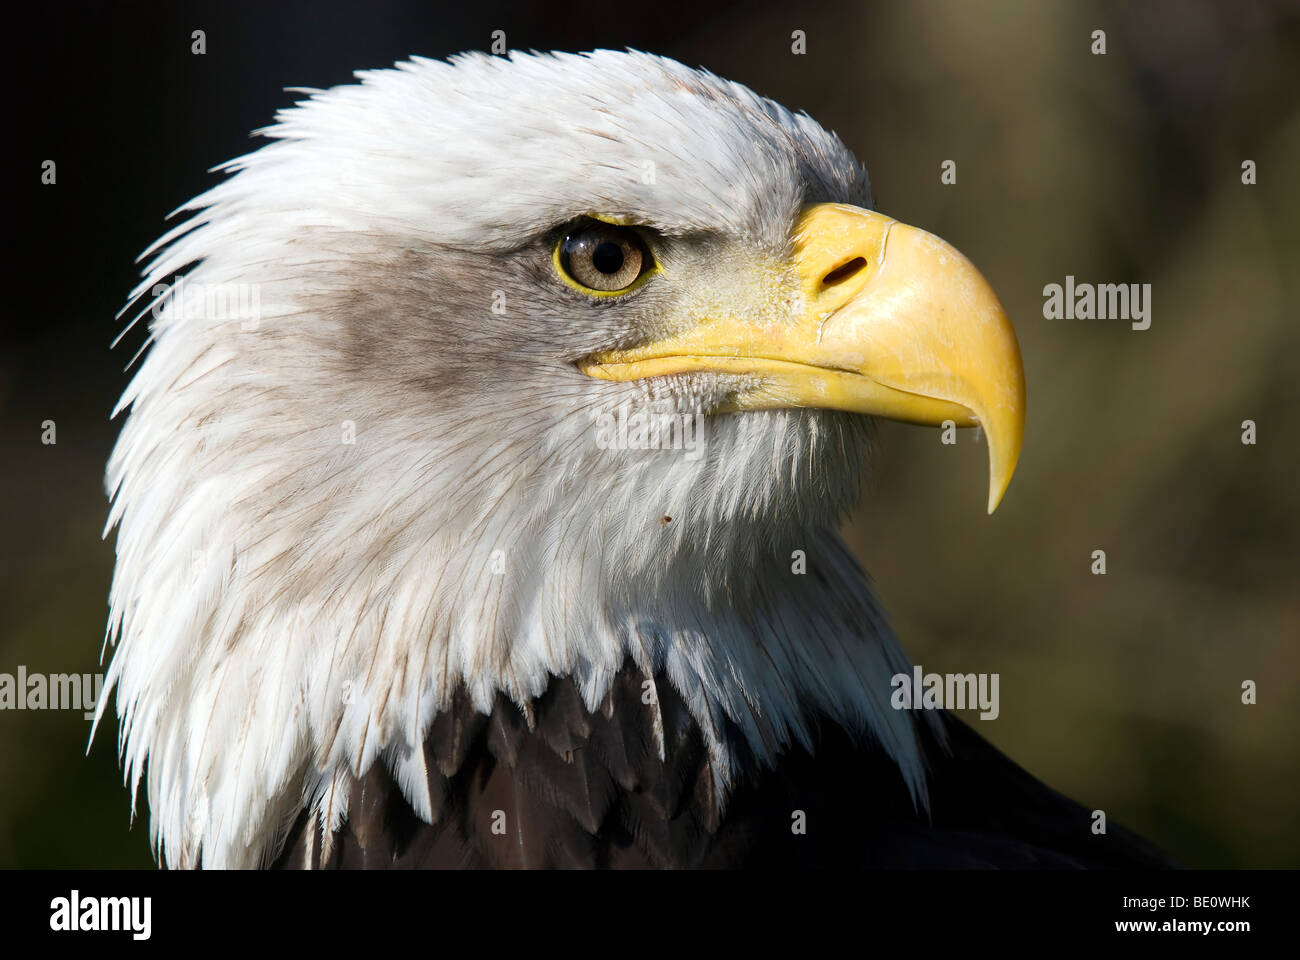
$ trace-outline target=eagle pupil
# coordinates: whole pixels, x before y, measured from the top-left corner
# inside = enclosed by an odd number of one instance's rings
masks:
[[[611,241],[604,241],[597,245],[592,255],[592,264],[600,272],[608,275],[617,273],[622,268],[624,261],[624,255],[620,245]]]

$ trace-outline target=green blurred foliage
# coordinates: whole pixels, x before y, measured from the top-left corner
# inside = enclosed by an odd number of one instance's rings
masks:
[[[1299,360],[1296,262],[1300,250],[1300,110],[1296,19],[1264,4],[1004,5],[926,3],[895,8],[876,26],[891,38],[861,85],[890,87],[891,121],[873,111],[835,124],[872,170],[882,210],[949,238],[985,271],[1018,327],[1028,382],[1028,425],[1019,470],[995,516],[983,517],[984,449],[972,433],[947,448],[931,433],[888,424],[881,431],[875,483],[848,530],[913,657],[929,670],[1000,672],[1003,710],[997,721],[975,723],[984,734],[1045,781],[1159,842],[1191,866],[1300,866],[1300,754],[1293,745],[1300,713],[1300,604],[1295,586],[1300,524],[1295,482]],[[1123,321],[1043,319],[1043,287],[1069,274],[1081,281],[1152,284],[1152,327],[1136,332]],[[957,160],[958,184],[936,187],[941,159]],[[1107,55],[1089,53],[1092,30],[1107,30]],[[1241,163],[1256,160],[1259,184],[1242,185]],[[1258,445],[1240,443],[1245,419],[1258,422]],[[1258,705],[1241,704],[1241,683],[1258,683]],[[1095,549],[1107,551],[1107,575],[1089,571]]]

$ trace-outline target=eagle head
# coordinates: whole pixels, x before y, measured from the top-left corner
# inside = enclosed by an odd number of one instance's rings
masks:
[[[221,168],[230,176],[182,208],[191,215],[154,244],[136,297],[150,316],[150,346],[118,408],[129,410],[107,472],[117,556],[109,628],[121,747],[133,789],[146,782],[154,840],[169,865],[247,866],[267,861],[291,818],[307,807],[327,834],[347,817],[347,786],[377,762],[387,765],[417,814],[431,818],[424,734],[458,691],[484,712],[500,694],[526,709],[553,677],[571,677],[594,712],[625,662],[670,681],[704,732],[721,803],[744,755],[766,763],[825,716],[867,736],[894,758],[918,800],[925,789],[910,716],[889,709],[889,676],[908,665],[834,527],[859,496],[871,416],[984,427],[990,444],[990,511],[1008,484],[1020,448],[1025,396],[1017,341],[994,293],[968,260],[940,239],[874,212],[867,173],[834,134],[739,85],[654,55],[605,51],[584,55],[464,55],[443,63],[418,58],[306,97],[260,132],[267,144]]]

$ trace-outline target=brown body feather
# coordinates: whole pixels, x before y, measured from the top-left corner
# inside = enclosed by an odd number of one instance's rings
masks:
[[[305,812],[295,825],[275,865],[282,868],[393,868],[436,867],[558,868],[583,867],[639,868],[761,866],[903,868],[1154,868],[1174,866],[1161,852],[1113,823],[1104,835],[1093,834],[1091,812],[1043,785],[951,715],[946,716],[947,748],[928,735],[922,740],[929,767],[930,811],[916,809],[896,768],[880,751],[856,743],[841,728],[822,723],[812,752],[796,746],[787,749],[775,769],[759,769],[749,760],[721,815],[714,797],[713,770],[697,725],[665,677],[657,677],[658,705],[643,703],[644,676],[630,665],[621,672],[601,710],[587,712],[572,681],[557,678],[532,706],[533,724],[518,707],[499,697],[490,716],[478,713],[462,698],[438,717],[426,742],[434,823],[419,819],[380,763],[354,786],[347,822],[332,839],[327,856]],[[657,717],[662,715],[664,760],[659,760]],[[796,811],[803,811],[805,832],[794,831]]]

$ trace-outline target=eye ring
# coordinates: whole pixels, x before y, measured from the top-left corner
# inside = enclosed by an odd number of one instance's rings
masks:
[[[553,259],[557,273],[565,282],[589,295],[607,297],[625,295],[638,287],[659,268],[638,229],[593,218],[585,218],[564,231],[556,244]]]

